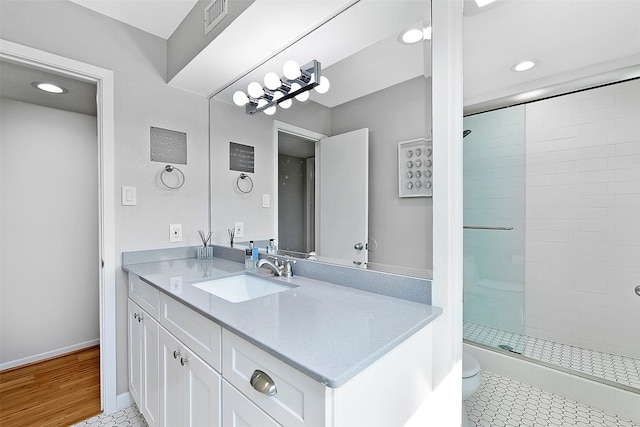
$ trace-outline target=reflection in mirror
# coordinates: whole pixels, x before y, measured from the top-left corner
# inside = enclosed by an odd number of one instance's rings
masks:
[[[211,144],[211,203],[213,239],[216,244],[229,244],[226,230],[236,222],[244,222],[244,236],[236,236],[236,242],[255,240],[262,250],[270,238],[277,239],[280,250],[306,257],[316,251],[318,260],[430,278],[432,251],[432,199],[427,197],[400,198],[398,194],[397,152],[399,142],[431,137],[431,115],[430,42],[423,37],[430,22],[430,1],[396,1],[390,9],[387,2],[360,1],[219,92],[210,100]],[[250,82],[260,82],[272,71],[283,77],[282,67],[290,59],[302,65],[316,59],[321,65],[321,75],[329,79],[331,88],[322,94],[312,90],[309,101],[294,100],[289,109],[278,107],[272,116],[261,113],[249,115],[232,101],[234,92],[246,91]],[[255,184],[252,193],[241,194],[233,187],[239,171],[230,170],[229,142],[254,146],[254,173],[249,173]],[[413,27],[423,35],[412,44],[403,40],[401,34]],[[293,154],[291,146],[297,151],[306,145],[308,152]],[[359,234],[348,237],[348,232],[356,229]]]

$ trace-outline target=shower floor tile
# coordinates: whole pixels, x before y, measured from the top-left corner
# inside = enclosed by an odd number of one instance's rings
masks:
[[[474,395],[464,402],[468,412],[471,427],[532,426],[567,426],[590,427],[640,427],[636,424],[591,407],[516,381],[485,371],[481,371],[482,381],[480,386]]]
[[[493,347],[500,347],[504,349],[507,345],[511,350],[529,358],[571,369],[610,381],[640,389],[640,360],[632,358],[595,351],[518,334],[489,327],[465,321],[463,325],[463,338],[467,340]]]

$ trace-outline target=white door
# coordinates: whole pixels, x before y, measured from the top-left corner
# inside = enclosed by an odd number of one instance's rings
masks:
[[[149,427],[155,427],[159,425],[160,409],[160,402],[159,377],[160,373],[159,360],[159,324],[152,316],[141,310],[140,331],[140,338],[143,357],[141,362],[142,378],[142,394],[139,408],[143,415]]]
[[[185,414],[186,418],[181,425],[187,427],[219,427],[221,423],[220,402],[220,398],[221,380],[220,376],[214,369],[193,353],[187,350],[187,360],[184,366],[184,378],[182,394]]]
[[[319,180],[317,180],[318,210],[316,226],[317,250],[321,260],[346,265],[366,267],[368,256],[366,246],[368,239],[368,162],[369,156],[368,129],[365,128],[343,134],[325,138],[320,140]]]
[[[142,350],[141,327],[137,320],[139,315],[142,311],[138,306],[129,299],[128,302],[128,343],[129,347],[128,356],[129,380],[129,390],[135,403],[140,406],[142,394],[142,360],[143,354]]]
[[[183,405],[182,401],[183,385],[183,373],[180,358],[185,356],[185,350],[176,339],[163,328],[160,328],[160,350],[161,364],[160,369],[161,374],[160,378],[161,386],[161,407],[162,415],[160,424],[167,427],[172,426],[182,426],[184,417],[182,410]]]

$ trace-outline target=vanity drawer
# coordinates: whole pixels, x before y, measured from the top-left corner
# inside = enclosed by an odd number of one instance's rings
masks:
[[[190,308],[166,295],[161,293],[161,313],[160,322],[162,326],[170,332],[210,365],[219,372],[221,371],[221,327],[216,323],[197,313]]]
[[[279,427],[280,425],[271,418],[263,411],[227,382],[223,379],[222,384],[222,394],[224,403],[222,413],[222,426],[230,426],[267,427]]]
[[[159,318],[160,308],[160,294],[159,290],[145,282],[137,275],[129,272],[129,297],[141,307],[144,310],[157,320]]]
[[[286,427],[303,426],[325,426],[325,399],[326,387],[227,330],[223,329],[223,377],[280,424]],[[262,371],[268,375],[276,386],[277,391],[274,395],[269,396],[258,391],[251,385],[251,378],[257,370]]]

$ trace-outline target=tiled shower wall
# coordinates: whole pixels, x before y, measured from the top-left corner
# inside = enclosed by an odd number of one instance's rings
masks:
[[[640,284],[640,79],[527,104],[526,112],[526,335],[605,352],[640,358],[640,298],[634,294],[634,287]]]

